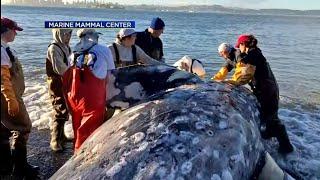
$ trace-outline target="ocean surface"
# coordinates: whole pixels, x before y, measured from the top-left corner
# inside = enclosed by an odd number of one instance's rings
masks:
[[[224,62],[222,58],[218,56],[217,49],[220,43],[225,42],[235,44],[238,36],[243,33],[252,33],[258,38],[259,45],[272,68],[280,87],[280,107],[279,111],[280,117],[287,127],[289,135],[296,148],[296,152],[285,157],[277,154],[272,143],[266,146],[268,150],[280,166],[299,179],[320,179],[320,63],[319,53],[320,43],[320,17],[300,16],[247,15],[214,13],[163,12],[96,9],[72,8],[45,8],[1,6],[1,15],[14,19],[24,28],[24,32],[19,32],[12,46],[18,53],[20,59],[23,64],[27,88],[24,97],[25,102],[34,126],[40,128],[49,128],[52,114],[52,109],[47,91],[45,71],[45,62],[47,47],[51,39],[51,29],[44,29],[44,21],[49,20],[132,20],[136,21],[136,31],[142,31],[148,27],[152,18],[158,16],[164,20],[166,25],[164,33],[161,37],[163,41],[165,58],[168,64],[172,64],[185,55],[201,60],[204,64],[207,72],[207,80],[216,73]],[[98,29],[104,34],[99,38],[99,43],[107,45],[113,42],[119,29]],[[72,48],[78,40],[74,31],[71,42]],[[67,129],[72,129],[69,123]]]

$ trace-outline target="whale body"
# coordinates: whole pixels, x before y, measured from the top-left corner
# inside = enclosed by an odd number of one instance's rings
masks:
[[[109,82],[118,93],[111,94],[108,99],[109,106],[121,108],[125,110],[108,120],[87,139],[76,154],[51,177],[51,179],[179,179],[208,179],[215,180],[224,179],[228,180],[235,179],[262,179],[272,173],[276,174],[276,178],[288,177],[274,162],[270,156],[266,153],[262,143],[258,126],[260,122],[257,101],[250,91],[243,87],[237,87],[227,84],[213,82],[207,84],[194,75],[167,67],[151,66],[136,66],[113,72],[114,77]],[[133,76],[146,71],[149,76]],[[118,75],[125,70],[127,74],[126,79],[124,74]]]

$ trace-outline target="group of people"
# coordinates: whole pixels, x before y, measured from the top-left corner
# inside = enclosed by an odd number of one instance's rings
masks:
[[[53,40],[48,47],[46,62],[46,70],[48,87],[54,112],[54,116],[51,131],[50,147],[55,152],[63,151],[63,144],[67,141],[73,141],[65,136],[64,125],[71,114],[74,133],[74,148],[76,153],[88,136],[106,120],[105,100],[107,91],[108,75],[112,69],[139,64],[156,65],[165,64],[162,41],[159,37],[164,32],[165,24],[160,17],[152,19],[150,26],[144,32],[137,32],[132,29],[121,29],[116,36],[116,40],[110,46],[105,46],[98,43],[98,39],[101,34],[93,29],[78,29],[77,34],[79,41],[71,51],[69,43],[72,35],[72,29],[52,29]],[[0,140],[0,176],[32,177],[37,174],[38,167],[28,164],[26,157],[27,152],[26,146],[31,127],[31,122],[22,99],[24,88],[24,78],[21,65],[14,50],[9,47],[8,43],[13,42],[17,32],[23,30],[15,21],[2,17],[1,22],[1,107]],[[253,35],[244,34],[239,37],[235,47],[223,42],[218,49],[219,55],[226,60],[226,64],[211,79],[215,81],[221,81],[237,85],[249,84],[260,103],[261,133],[263,138],[277,137],[279,143],[279,151],[283,153],[293,152],[293,147],[290,142],[285,127],[278,118],[278,111],[279,91],[277,83],[268,63],[257,45],[258,41]],[[174,64],[177,68],[193,73],[201,77],[205,75],[204,67],[201,61],[186,56]],[[234,68],[234,75],[227,80],[227,74]],[[12,142],[10,147],[10,137],[12,137]]]

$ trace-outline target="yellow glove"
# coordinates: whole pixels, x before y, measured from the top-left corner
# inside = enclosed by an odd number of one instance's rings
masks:
[[[9,69],[9,66],[1,66],[1,92],[4,96],[8,104],[8,113],[10,116],[14,116],[18,114],[19,112],[19,104],[15,95],[15,93],[13,89],[11,81],[10,82],[11,77]]]
[[[222,67],[217,74],[212,77],[211,80],[220,81],[222,81],[227,77],[228,73],[228,69],[226,67]]]

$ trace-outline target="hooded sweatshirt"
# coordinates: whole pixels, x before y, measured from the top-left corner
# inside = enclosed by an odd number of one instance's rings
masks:
[[[65,64],[64,61],[65,55],[68,58],[71,52],[70,47],[68,44],[64,44],[62,40],[65,33],[68,33],[73,30],[69,29],[53,29],[52,31],[53,37],[53,41],[50,43],[54,43],[58,45],[59,46],[54,45],[50,45],[48,48],[47,55],[48,60],[52,63],[53,71],[58,74],[62,76],[65,71],[67,70],[68,66],[68,64]]]

